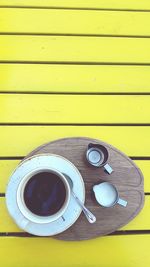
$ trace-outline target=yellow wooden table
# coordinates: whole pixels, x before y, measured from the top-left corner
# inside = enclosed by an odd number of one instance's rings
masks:
[[[0,0],[0,266],[29,267],[77,267],[150,267],[150,181],[150,72],[150,0],[144,0],[92,0]],[[88,241],[76,242],[67,242],[55,240],[51,238],[25,237],[8,215],[5,204],[5,191],[9,176],[22,158],[33,149],[43,143],[59,138],[73,136],[86,136],[103,140],[117,147],[131,157],[141,169],[145,178],[145,205],[141,213],[130,223],[112,235]]]

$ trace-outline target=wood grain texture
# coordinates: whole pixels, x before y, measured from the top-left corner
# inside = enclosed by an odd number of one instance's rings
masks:
[[[38,95],[30,94],[32,95],[24,94],[0,94],[0,104],[1,108],[0,113],[0,123],[55,123],[53,124],[61,123],[76,123],[80,124],[109,123],[149,123],[150,114],[149,103],[150,99],[150,95],[125,95],[96,95],[44,95],[42,94]]]
[[[50,65],[46,64],[0,64],[0,92],[37,92],[72,93],[111,93],[115,92],[120,93],[146,93],[150,92],[150,85],[149,81],[150,73],[150,66],[128,66],[96,65],[69,65],[59,64],[61,65],[54,64]]]
[[[150,38],[128,38],[118,37],[114,38],[110,37],[98,37],[90,38],[92,37],[69,36],[38,36],[6,35],[1,35],[0,38],[1,47],[0,52],[0,60],[4,62],[34,62],[41,63],[39,62],[48,63],[64,63],[62,62],[71,63],[75,62],[78,64],[80,63],[85,64],[94,63],[100,64],[104,63],[127,64],[150,64]]]
[[[97,219],[96,224],[89,224],[83,213],[71,228],[60,234],[55,236],[55,238],[66,240],[84,240],[93,238],[99,236],[105,235],[114,231],[126,224],[131,220],[139,213],[143,206],[144,202],[143,177],[139,168],[126,156],[123,153],[109,145],[98,140],[86,138],[67,138],[54,141],[39,147],[25,157],[26,159],[38,154],[49,153],[60,155],[70,160],[79,170],[85,183],[86,197],[85,205],[94,213]],[[111,208],[103,208],[96,203],[92,190],[93,185],[103,181],[108,181],[113,183],[119,191],[120,197],[127,200],[128,204],[126,208],[116,205]],[[110,175],[106,174],[102,168],[92,168],[86,163],[85,152],[87,147],[90,142],[92,142],[105,145],[109,152],[109,163],[115,171]]]
[[[22,33],[38,34],[36,33],[45,34],[58,34],[101,35],[108,35],[117,36],[121,35],[128,36],[150,36],[150,30],[149,26],[150,22],[150,17],[149,13],[141,12],[112,11],[107,11],[85,10],[87,11],[79,10],[51,9],[28,9],[18,8],[14,9],[8,8],[0,8],[0,15],[1,20],[0,33],[15,33],[17,34]]]
[[[16,0],[1,0],[0,2],[0,6],[19,6],[26,7],[24,6],[33,7],[47,7],[52,8],[50,7],[57,8],[69,8],[67,7],[74,8],[85,8],[89,9],[93,8],[104,9],[123,9],[138,10],[136,9],[145,10],[150,10],[150,4],[149,0],[142,0],[144,1],[138,0],[131,0],[133,1],[128,0],[124,0],[120,1],[116,0],[100,0],[102,1],[96,0],[92,0],[94,1],[88,0],[77,0],[75,1],[65,0],[24,0],[20,1]]]

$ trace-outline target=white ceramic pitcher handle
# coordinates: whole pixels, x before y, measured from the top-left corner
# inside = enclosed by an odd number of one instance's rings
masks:
[[[118,204],[124,207],[128,206],[127,205],[127,201],[123,200],[124,199],[119,198],[117,202]]]

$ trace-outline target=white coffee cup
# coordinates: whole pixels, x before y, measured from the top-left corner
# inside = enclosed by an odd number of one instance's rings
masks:
[[[71,194],[70,186],[66,176],[62,173],[56,170],[57,169],[48,168],[42,169],[44,168],[36,168],[36,169],[30,172],[22,178],[21,182],[19,184],[17,191],[17,204],[21,213],[30,221],[35,223],[40,224],[49,223],[54,221],[61,217],[62,217],[68,206],[70,200]],[[65,199],[60,209],[54,214],[47,216],[40,216],[36,214],[27,207],[24,196],[25,189],[33,177],[35,177],[35,175],[40,174],[44,177],[44,173],[48,173],[51,175],[56,175],[56,177],[62,181],[65,189]],[[36,182],[36,177],[35,180]]]

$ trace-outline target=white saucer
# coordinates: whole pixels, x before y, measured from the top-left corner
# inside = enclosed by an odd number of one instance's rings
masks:
[[[15,170],[10,179],[9,183],[7,187],[6,198],[6,202],[8,210],[11,216],[15,221],[18,226],[25,231],[30,233],[34,235],[43,236],[50,236],[55,235],[64,231],[70,227],[78,218],[81,212],[82,211],[80,207],[72,195],[68,207],[64,213],[63,216],[51,223],[39,224],[31,222],[21,213],[19,209],[16,201],[17,189],[21,179],[31,171],[38,167],[43,167],[41,168],[49,167],[54,168],[63,173],[67,175],[72,179],[73,183],[73,191],[84,204],[85,198],[85,189],[83,180],[81,175],[77,168],[68,160],[61,156],[53,154],[36,155],[23,161]]]

